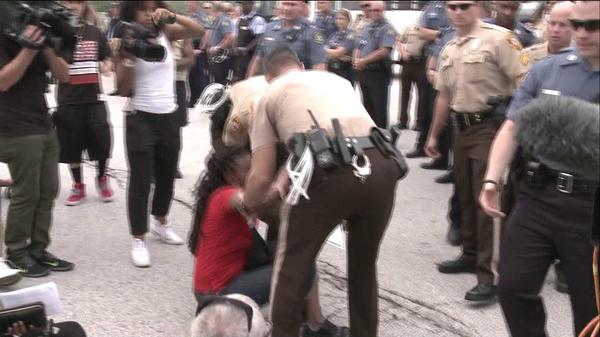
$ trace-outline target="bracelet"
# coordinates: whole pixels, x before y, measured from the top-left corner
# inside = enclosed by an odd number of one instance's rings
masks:
[[[495,186],[496,190],[499,190],[499,186],[497,185],[499,185],[496,181],[489,179],[487,179],[482,181],[482,185],[488,183],[493,184]]]

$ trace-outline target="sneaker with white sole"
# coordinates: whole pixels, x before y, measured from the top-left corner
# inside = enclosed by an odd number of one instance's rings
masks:
[[[183,239],[174,232],[170,223],[165,224],[161,224],[156,220],[154,220],[151,228],[151,232],[164,243],[175,245],[180,245],[184,243]]]
[[[150,254],[145,241],[140,239],[134,238],[132,242],[131,257],[133,263],[136,267],[140,267],[142,268],[151,266],[151,261]]]
[[[0,286],[7,286],[15,284],[22,278],[21,274],[19,269],[15,269],[10,266],[3,258],[0,258]]]

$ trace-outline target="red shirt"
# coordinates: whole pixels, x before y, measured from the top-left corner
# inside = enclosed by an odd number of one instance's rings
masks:
[[[201,232],[198,238],[198,246],[196,252],[194,283],[195,291],[203,293],[216,293],[223,289],[245,269],[246,261],[252,242],[252,234],[245,218],[236,210],[231,208],[229,201],[233,195],[237,192],[237,188],[230,186],[223,186],[214,191],[210,197],[204,214]]]

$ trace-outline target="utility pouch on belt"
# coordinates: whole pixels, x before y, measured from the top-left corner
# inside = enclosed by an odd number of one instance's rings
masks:
[[[306,137],[304,133],[294,133],[292,137],[288,142],[288,148],[291,152],[293,156],[292,165],[295,166],[301,157],[306,146]]]
[[[506,96],[491,96],[487,98],[486,104],[492,106],[493,116],[494,120],[499,121],[504,121],[509,106],[511,101],[512,97]]]
[[[390,158],[394,160],[398,166],[400,173],[399,180],[403,179],[408,173],[409,169],[407,164],[403,156],[400,152],[395,146],[395,140],[397,140],[399,133],[395,130],[394,130],[396,134],[393,137],[391,132],[385,129],[374,127],[371,129],[370,138],[373,143],[386,158]]]

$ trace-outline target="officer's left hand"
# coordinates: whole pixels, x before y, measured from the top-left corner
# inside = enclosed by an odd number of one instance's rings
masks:
[[[360,70],[364,69],[366,65],[364,59],[362,59],[358,58],[354,60],[353,65],[355,69]]]
[[[441,157],[441,153],[439,152],[437,143],[437,139],[433,137],[429,137],[425,147],[425,151],[428,156],[433,159],[438,159]]]
[[[485,183],[482,188],[479,199],[480,204],[484,212],[490,216],[498,218],[503,218],[507,215],[505,213],[500,211],[498,206],[499,204],[499,196],[500,194],[497,186],[491,183]]]

